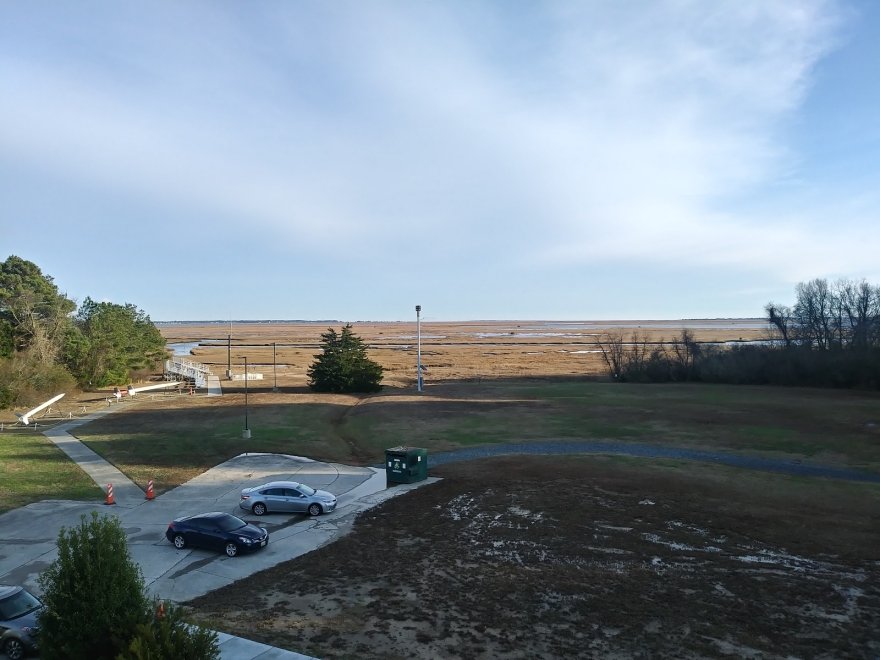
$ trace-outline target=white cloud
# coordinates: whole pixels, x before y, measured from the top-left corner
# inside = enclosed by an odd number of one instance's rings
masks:
[[[504,3],[402,3],[282,4],[249,7],[238,14],[227,5],[163,5],[144,14],[107,3],[102,14],[64,29],[50,27],[50,37],[75,32],[78,48],[25,57],[12,46],[0,47],[0,94],[14,101],[0,105],[1,149],[77,180],[191,209],[194,223],[247,223],[272,233],[275,242],[338,255],[385,249],[394,257],[405,242],[416,241],[428,255],[470,258],[491,243],[498,259],[579,263],[636,259],[763,269],[785,276],[802,272],[803,254],[815,265],[837,269],[839,261],[820,258],[829,242],[804,230],[800,220],[737,211],[737,199],[789,173],[792,159],[777,130],[803,100],[814,64],[832,48],[841,10],[834,2],[767,3],[762,1],[670,2],[508,4]],[[775,246],[794,243],[797,255]],[[113,50],[115,65],[103,58]]]

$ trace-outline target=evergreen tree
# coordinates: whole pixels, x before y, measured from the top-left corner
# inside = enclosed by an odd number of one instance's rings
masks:
[[[134,371],[155,366],[165,355],[165,340],[145,313],[131,304],[98,303],[87,297],[74,318],[76,304],[59,291],[52,278],[46,275],[34,263],[12,255],[0,264],[0,408],[35,402],[73,387],[77,380],[82,387],[97,387],[128,382]]]
[[[108,302],[96,302],[87,297],[82,304],[75,320],[77,326],[66,335],[66,362],[82,384],[97,387],[128,382],[134,370],[152,366],[165,356],[165,340],[146,314],[131,304],[121,305]]]
[[[150,604],[145,595],[143,576],[129,554],[125,534],[117,518],[109,516],[102,517],[93,512],[90,521],[83,515],[79,526],[60,530],[58,538],[58,557],[39,578],[45,610],[39,615],[39,640],[41,657],[49,659],[89,658],[95,660],[112,659],[129,646],[138,625],[149,622]]]
[[[11,342],[14,351],[29,351],[40,364],[52,364],[57,356],[66,330],[70,323],[70,315],[76,308],[76,304],[59,291],[52,278],[46,275],[33,263],[13,255],[0,264],[0,332],[2,336],[3,352],[7,353]]]
[[[332,327],[322,334],[322,353],[318,355],[308,371],[310,389],[320,392],[342,393],[361,392],[374,392],[380,390],[383,371],[382,366],[368,358],[366,346],[361,338],[357,337],[353,332],[352,326],[348,323],[339,335]]]
[[[36,402],[49,393],[55,394],[73,386],[74,380],[65,367],[58,362],[66,335],[72,324],[70,316],[76,306],[74,302],[59,292],[51,277],[44,275],[37,265],[13,255],[0,264],[0,407]]]

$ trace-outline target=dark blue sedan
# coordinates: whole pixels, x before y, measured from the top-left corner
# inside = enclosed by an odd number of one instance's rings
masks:
[[[221,512],[210,512],[176,519],[170,523],[166,531],[166,537],[178,550],[189,546],[200,547],[222,551],[229,557],[233,557],[244,551],[254,551],[267,545],[269,535],[266,529],[258,527],[230,514]]]

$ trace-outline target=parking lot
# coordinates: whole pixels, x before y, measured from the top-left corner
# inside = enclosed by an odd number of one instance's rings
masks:
[[[77,525],[81,516],[96,513],[118,516],[127,535],[131,555],[141,568],[149,592],[155,596],[179,602],[199,596],[287,560],[300,556],[333,540],[346,532],[357,513],[409,488],[405,486],[387,490],[384,472],[371,468],[316,462],[305,458],[273,454],[244,454],[229,460],[179,487],[150,500],[129,495],[116,498],[116,505],[63,501],[43,501],[0,515],[3,537],[0,541],[0,583],[20,584],[39,594],[38,575],[57,557],[56,542],[60,528]],[[165,530],[173,518],[208,511],[226,511],[269,529],[270,541],[266,548],[252,554],[233,558],[201,549],[176,549],[165,539]],[[340,502],[334,512],[313,518],[298,514],[269,514],[259,517],[238,508],[240,489],[275,480],[293,480],[334,493]]]

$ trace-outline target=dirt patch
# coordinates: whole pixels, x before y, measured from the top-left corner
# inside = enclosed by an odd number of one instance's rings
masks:
[[[814,481],[815,490],[792,478],[697,467],[682,469],[592,457],[514,457],[451,465],[433,471],[445,480],[392,500],[359,516],[350,535],[322,549],[191,602],[196,618],[231,633],[321,657],[433,658],[438,657],[714,657],[730,654],[743,657],[875,657],[880,651],[880,523],[877,488]]]

